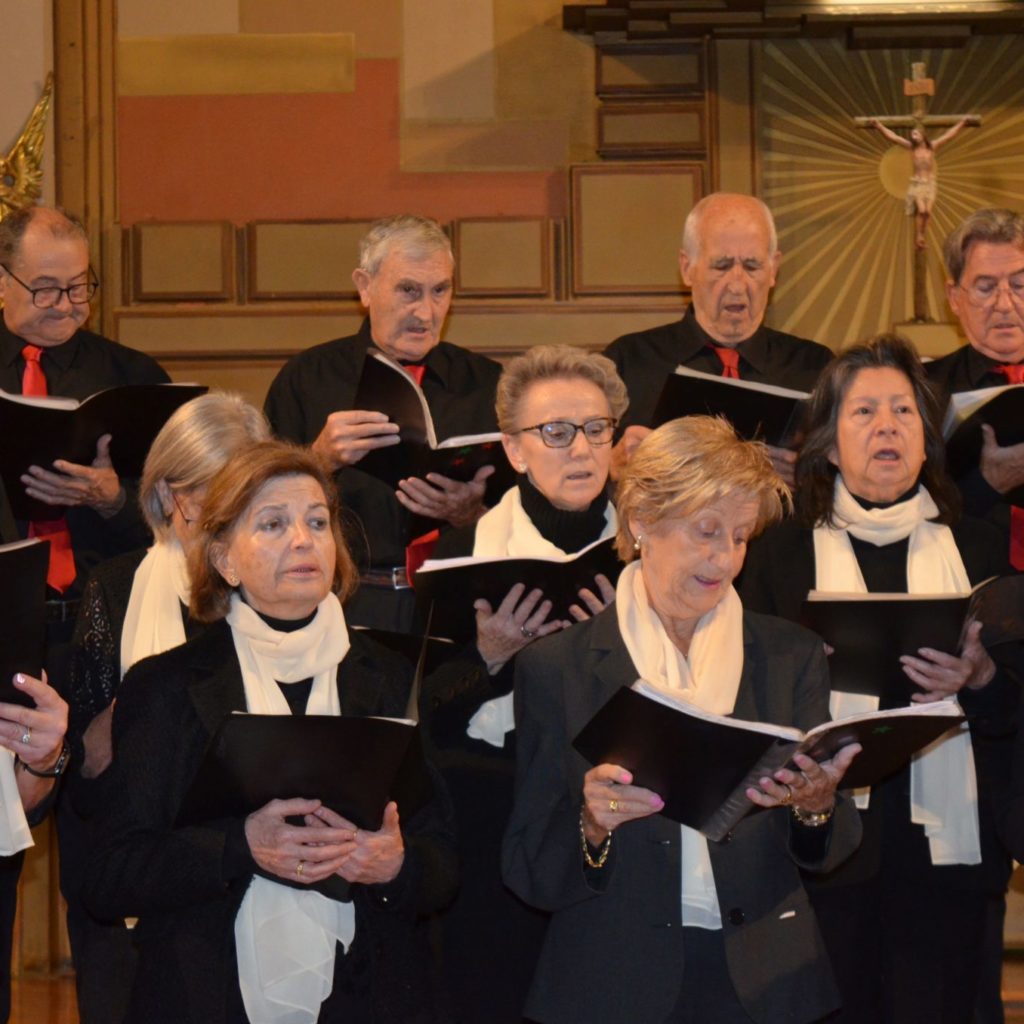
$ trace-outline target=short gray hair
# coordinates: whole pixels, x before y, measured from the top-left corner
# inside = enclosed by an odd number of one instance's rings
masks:
[[[949,279],[956,285],[960,282],[971,246],[977,243],[1008,244],[1024,249],[1024,217],[1006,208],[988,208],[979,210],[969,215],[946,239],[943,251],[944,262]]]
[[[408,213],[377,220],[359,243],[359,268],[371,277],[375,275],[386,257],[397,250],[412,259],[421,260],[439,251],[445,253],[454,265],[454,257],[450,240],[436,220]]]
[[[157,491],[157,483],[163,479],[172,490],[189,491],[207,485],[235,453],[255,443],[268,440],[272,434],[266,420],[261,412],[238,395],[227,393],[209,393],[187,402],[173,413],[155,439],[147,456],[140,485],[139,500],[146,521],[158,539],[168,538],[171,527]]]
[[[597,386],[607,398],[612,417],[619,420],[629,404],[626,387],[611,359],[570,345],[538,345],[509,361],[504,368],[497,387],[496,410],[499,427],[504,433],[513,433],[518,427],[516,416],[525,392],[535,383],[542,380],[586,380]]]
[[[53,238],[61,240],[71,238],[84,240],[88,245],[88,237],[84,226],[79,219],[61,208],[38,205],[30,205],[10,211],[0,222],[0,263],[10,266],[18,261],[23,238],[30,225],[38,220],[48,227]]]
[[[777,231],[773,216],[767,205],[757,197],[734,193],[716,192],[704,197],[692,207],[684,223],[681,245],[682,249],[691,261],[696,260],[700,254],[700,240],[703,221],[710,208],[731,200],[742,199],[747,200],[759,208],[765,219],[769,232],[769,255],[774,256],[778,250],[778,240]]]

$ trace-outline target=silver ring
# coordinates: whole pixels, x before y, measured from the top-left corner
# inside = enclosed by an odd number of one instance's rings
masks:
[[[536,631],[527,629],[525,624],[521,626],[521,633],[525,639],[531,639],[535,638],[537,634]]]
[[[24,745],[30,745],[31,741],[31,727],[26,727],[19,741]]]

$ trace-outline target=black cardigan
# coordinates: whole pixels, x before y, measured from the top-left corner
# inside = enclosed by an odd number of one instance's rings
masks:
[[[105,838],[88,863],[83,898],[97,915],[139,916],[136,936],[141,958],[127,1022],[221,1024],[239,1003],[233,931],[235,915],[256,868],[253,862],[238,869],[230,837],[240,823],[227,821],[186,828],[175,827],[176,816],[214,730],[226,713],[245,708],[244,688],[229,626],[221,621],[185,645],[137,664],[125,677],[114,714],[115,759],[107,775],[107,800],[101,823]],[[333,1022],[332,1004],[351,976],[367,978],[375,1021],[432,1021],[426,951],[419,947],[414,926],[416,916],[442,907],[452,896],[456,882],[452,816],[442,782],[435,777],[435,800],[401,826],[406,847],[404,865],[394,882],[377,886],[351,886],[358,931],[350,951],[336,960],[335,991],[324,1004],[319,1020]],[[356,632],[350,633],[351,648],[338,670],[339,697],[345,715],[403,715],[411,682],[407,662]]]

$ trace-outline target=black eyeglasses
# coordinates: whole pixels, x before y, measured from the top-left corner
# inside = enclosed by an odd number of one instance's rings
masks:
[[[520,429],[514,433],[537,431],[546,446],[552,448],[565,448],[571,446],[578,432],[582,432],[589,444],[595,446],[607,444],[611,442],[617,422],[613,417],[596,417],[579,424],[568,421],[551,421]]]
[[[53,308],[59,304],[62,295],[66,294],[70,303],[77,305],[87,304],[95,294],[100,283],[92,268],[87,269],[91,278],[86,282],[71,285],[64,288],[55,286],[31,287],[19,278],[4,264],[0,264],[6,273],[22,287],[31,294],[33,304],[36,308],[45,309]]]

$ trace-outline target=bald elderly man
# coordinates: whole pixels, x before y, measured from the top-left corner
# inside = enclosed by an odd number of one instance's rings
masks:
[[[604,352],[616,365],[627,386],[631,403],[622,424],[626,429],[616,453],[618,462],[626,458],[646,432],[666,378],[681,364],[695,370],[716,375],[727,375],[727,364],[735,362],[736,375],[741,379],[810,391],[833,354],[826,346],[765,327],[763,321],[771,289],[775,283],[781,258],[773,216],[765,204],[752,196],[716,192],[697,202],[685,220],[678,265],[684,284],[691,289],[691,302],[681,321],[617,338]],[[772,448],[774,464],[791,483],[795,452]]]

